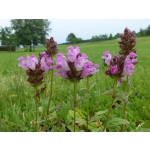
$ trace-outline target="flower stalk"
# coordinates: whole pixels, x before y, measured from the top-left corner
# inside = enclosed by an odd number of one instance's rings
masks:
[[[74,81],[74,133],[75,131],[76,119],[76,115],[77,101],[77,83],[78,82]]]
[[[49,110],[51,102],[53,90],[53,68],[51,71],[51,77],[50,81],[51,79],[50,90],[50,96],[47,109],[47,117],[49,114]],[[51,58],[52,60],[54,59],[52,58]],[[52,65],[53,65],[53,64],[52,63]]]
[[[88,121],[89,114],[89,110],[90,102],[90,88],[89,81],[89,77],[87,77],[87,91],[88,95],[87,102],[87,130],[88,128],[89,119]]]
[[[127,104],[126,100],[124,103],[124,106],[123,115],[122,119],[125,119],[126,110]],[[123,125],[122,123],[120,132],[124,131],[123,130],[124,124]]]
[[[36,121],[36,133],[38,130],[37,124],[39,124],[37,122],[38,118],[37,120],[38,116],[38,103],[37,94],[38,90],[37,92],[37,86],[35,89],[36,96],[35,97],[35,103],[36,115],[35,113]]]
[[[113,104],[116,97],[116,91],[117,83],[117,79],[115,79],[114,82],[114,87],[112,95],[112,101],[110,107],[109,107],[107,115],[106,120],[103,131],[106,132],[106,129],[109,117],[112,107]]]

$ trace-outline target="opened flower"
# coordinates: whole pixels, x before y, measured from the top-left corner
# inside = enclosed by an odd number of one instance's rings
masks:
[[[19,67],[20,67],[26,70],[26,72],[28,76],[28,82],[32,84],[33,86],[37,86],[42,83],[44,79],[43,75],[50,69],[53,67],[51,66],[52,62],[51,58],[50,58],[46,55],[45,55],[40,59],[42,60],[38,60],[36,56],[34,55],[30,56],[27,56],[25,60],[24,57],[19,57],[18,59],[19,63]]]
[[[101,59],[103,59],[105,64],[109,66],[110,65],[111,55],[109,51],[107,51],[103,53],[105,55],[101,57],[103,58]]]
[[[130,76],[132,76],[133,73],[135,68],[134,64],[138,63],[137,62],[137,58],[135,57],[137,57],[136,53],[132,52],[130,53],[128,53],[130,54],[126,56],[122,55],[118,56],[114,56],[111,60],[110,58],[110,63],[106,65],[110,68],[109,69],[105,71],[105,73],[113,78],[118,78],[118,80],[127,75]],[[108,52],[107,50],[106,53]]]
[[[60,72],[56,72],[55,75],[59,75],[63,77],[63,78],[67,78],[71,81],[77,80],[78,81],[88,76],[92,76],[94,73],[98,72],[97,68],[100,67],[97,64],[93,65],[93,63],[89,61],[88,61],[87,57],[88,58],[86,54],[82,54],[80,53],[80,49],[77,45],[74,49],[72,46],[70,46],[66,49],[68,50],[67,57],[68,55],[68,59],[61,53],[60,53],[57,55],[56,64],[55,68],[60,70],[58,71]]]

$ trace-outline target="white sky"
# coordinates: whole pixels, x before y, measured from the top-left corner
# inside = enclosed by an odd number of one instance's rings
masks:
[[[7,6],[7,10],[5,7],[1,7],[0,12],[0,27],[10,26],[10,19],[49,19],[51,22],[50,28],[52,28],[52,31],[47,38],[53,36],[55,41],[59,44],[61,43],[65,43],[67,37],[69,33],[74,33],[76,36],[85,40],[87,39],[91,39],[92,36],[103,34],[108,34],[112,33],[114,37],[115,33],[123,33],[124,28],[128,27],[131,31],[136,30],[134,31],[139,32],[140,28],[145,29],[150,25],[149,6],[149,0],[142,0],[135,1],[127,0],[123,1],[117,0],[74,0],[45,0],[39,1],[35,3],[35,1],[28,0],[24,1],[17,0],[9,1],[11,0],[6,0],[1,2],[1,6]]]
[[[124,28],[128,27],[131,31],[136,30],[134,31],[139,32],[140,28],[145,29],[150,25],[150,19],[49,19],[51,22],[50,28],[52,28],[52,30],[49,35],[54,37],[54,39],[58,44],[67,42],[66,41],[66,39],[69,33],[73,33],[77,36],[75,37],[79,37],[85,40],[87,39],[91,39],[91,37],[96,35],[105,34],[105,33],[109,35],[111,32],[114,36],[117,33],[123,33],[124,29]],[[10,21],[9,19],[0,19],[0,27],[11,26]]]

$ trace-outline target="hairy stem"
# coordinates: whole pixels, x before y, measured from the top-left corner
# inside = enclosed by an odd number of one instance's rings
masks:
[[[122,119],[125,119],[126,110],[127,104],[127,102],[124,102],[124,109]],[[123,130],[124,125],[122,124],[120,132],[124,131]]]
[[[125,100],[124,105],[124,107],[122,119],[125,119],[126,110],[127,106],[127,102]],[[123,125],[122,123],[120,132],[124,131],[123,130],[124,124]],[[129,85],[129,76],[127,74],[127,82]]]
[[[110,107],[109,107],[107,115],[106,120],[103,131],[105,131],[107,126],[108,121],[111,109],[112,109],[112,106],[116,97],[116,90],[117,84],[117,80],[115,78],[114,83],[114,87],[112,95],[112,101]]]
[[[51,102],[53,89],[53,68],[51,71],[51,78],[50,91],[50,96],[47,109],[47,117],[49,114],[49,110]]]
[[[75,133],[75,128],[76,118],[76,114],[77,100],[77,82],[74,82],[74,131]]]
[[[36,115],[35,113],[36,121],[36,133],[38,130],[37,126],[37,122],[38,114],[37,116],[38,112],[38,102],[36,94],[35,97],[35,105],[36,109],[35,107],[36,111]],[[37,93],[37,86],[35,89],[35,93]]]
[[[88,123],[89,111],[90,99],[90,95],[88,95],[87,104],[87,130],[88,128]],[[89,77],[87,77],[87,93],[90,94],[89,80]]]
[[[38,114],[37,116],[38,110],[38,105],[36,101],[36,133],[38,131],[37,126],[37,122]]]

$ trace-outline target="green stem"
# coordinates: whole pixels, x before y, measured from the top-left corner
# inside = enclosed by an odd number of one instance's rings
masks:
[[[47,109],[47,113],[45,123],[45,128],[46,130],[47,119],[48,121],[49,110],[51,102],[53,90],[53,68],[51,71],[51,77],[50,81],[51,79],[50,88],[50,95],[48,104]],[[53,57],[51,57],[52,61],[53,61]],[[53,67],[53,62],[52,64]]]
[[[108,121],[111,109],[112,109],[112,106],[116,97],[116,90],[117,84],[117,80],[115,78],[114,83],[114,87],[112,97],[112,102],[108,110],[108,111],[107,115],[106,120],[103,131],[105,131],[107,126]]]
[[[88,123],[89,119],[88,121],[89,114],[89,110],[90,100],[90,92],[89,81],[89,77],[87,77],[87,92],[89,95],[88,94],[87,107],[87,130],[88,128]]]
[[[124,103],[124,108],[123,115],[122,119],[125,119],[126,110],[127,104],[126,100]],[[124,125],[122,124],[120,132],[124,131],[123,130]]]
[[[53,89],[53,68],[51,71],[51,79],[50,92],[50,96],[47,109],[47,117],[49,114],[49,110],[51,102]]]
[[[74,131],[75,133],[75,128],[76,118],[76,114],[77,100],[77,82],[75,80],[74,85]]]
[[[36,109],[35,107],[36,111],[36,116],[35,114],[36,118],[36,133],[38,130],[37,126],[37,122],[38,114],[37,116],[38,112],[38,101],[36,95],[35,98],[35,103]],[[37,88],[36,86],[35,93],[37,92]]]
[[[36,101],[36,133],[38,131],[37,126],[37,122],[38,114],[37,116],[38,110],[38,105]]]
[[[124,103],[124,107],[122,119],[125,119],[126,110],[127,104],[126,100]],[[124,131],[123,130],[124,125],[122,123],[120,132]],[[127,83],[129,83],[129,76],[127,74]]]
[[[129,84],[129,76],[127,74],[127,81]]]

